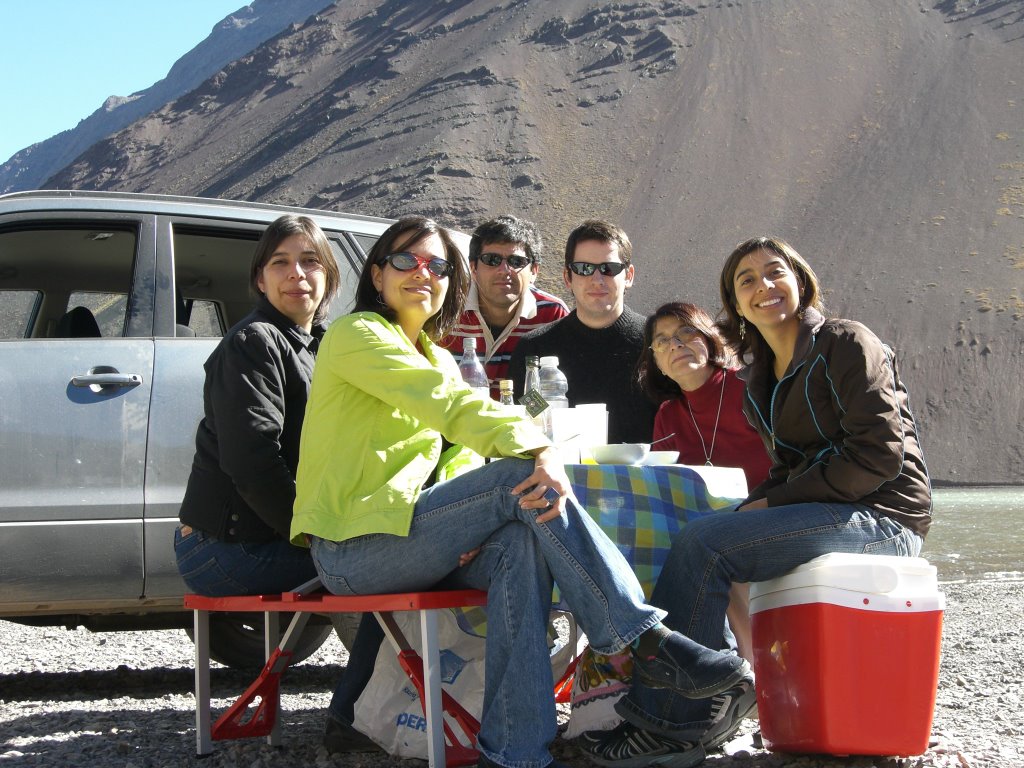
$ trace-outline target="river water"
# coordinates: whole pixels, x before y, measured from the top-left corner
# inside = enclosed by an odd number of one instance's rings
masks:
[[[1024,580],[1024,487],[1002,487],[998,488],[972,488],[938,489],[934,491],[934,518],[921,555],[937,566],[940,582],[971,580]]]

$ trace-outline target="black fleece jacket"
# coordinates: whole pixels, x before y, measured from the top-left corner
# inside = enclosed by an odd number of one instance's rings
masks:
[[[194,462],[179,516],[181,522],[202,530],[225,542],[264,542],[277,538],[289,540],[300,437],[317,347],[326,327],[315,325],[311,335],[277,310],[262,297],[253,312],[226,333],[205,364],[204,416],[197,430]]]

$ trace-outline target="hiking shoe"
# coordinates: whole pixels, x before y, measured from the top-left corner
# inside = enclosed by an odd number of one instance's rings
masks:
[[[677,632],[671,632],[661,643],[655,655],[646,657],[633,649],[633,674],[649,687],[670,689],[687,698],[699,699],[711,697],[724,692],[744,681],[753,681],[753,676],[749,663],[740,656],[710,649]]]
[[[706,757],[705,747],[699,742],[677,741],[643,730],[628,722],[623,722],[613,730],[584,732],[577,740],[577,744],[582,753],[594,763],[611,768],[644,768],[651,765],[660,768],[691,768],[703,762]]]
[[[756,706],[756,695],[753,684],[744,680],[741,684],[713,697],[710,715],[712,723],[701,737],[700,742],[708,752],[715,749],[730,739],[739,728],[743,720]]]
[[[384,751],[379,745],[352,725],[343,722],[333,717],[328,716],[323,741],[324,746],[329,754]]]

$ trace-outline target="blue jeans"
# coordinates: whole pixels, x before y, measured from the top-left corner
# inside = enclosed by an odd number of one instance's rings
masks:
[[[272,593],[288,591],[316,577],[317,573],[308,550],[280,540],[262,543],[223,542],[198,529],[184,537],[179,528],[175,533],[174,544],[178,569],[189,590],[194,593],[213,597]]]
[[[579,504],[569,498],[563,516],[538,525],[535,510],[523,510],[510,490],[533,472],[533,461],[505,458],[424,490],[417,500],[408,537],[375,533],[338,543],[313,537],[310,549],[324,584],[334,594],[366,594],[423,590],[440,584],[483,589],[488,592],[484,703],[477,746],[487,758],[507,768],[543,768],[552,760],[547,748],[556,731],[553,685],[546,635],[554,580],[594,649],[606,653],[618,652],[657,623],[665,613],[645,603],[642,589],[624,557]],[[480,552],[466,567],[459,567],[459,556],[480,546]]]
[[[653,591],[651,602],[668,611],[664,624],[709,647],[721,648],[730,587],[733,582],[755,582],[779,577],[815,557],[832,552],[917,556],[923,543],[921,537],[894,520],[860,504],[804,503],[740,512],[724,512],[690,521],[675,541]],[[676,738],[699,736],[707,726],[711,700],[686,700],[669,691],[647,687],[635,677],[630,692],[617,703],[616,710],[628,721],[644,729]]]

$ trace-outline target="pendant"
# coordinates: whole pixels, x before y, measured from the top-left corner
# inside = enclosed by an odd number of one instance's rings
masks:
[[[705,463],[705,466],[713,466],[713,465],[710,459],[707,459]]]

